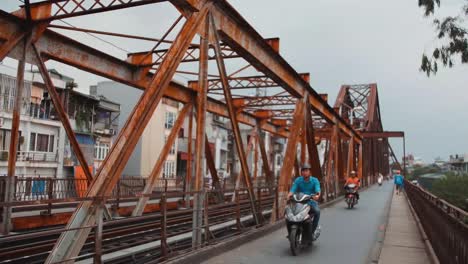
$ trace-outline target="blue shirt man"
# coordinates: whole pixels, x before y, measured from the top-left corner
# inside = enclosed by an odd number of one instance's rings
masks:
[[[400,173],[400,171],[397,171],[395,176],[394,177],[394,183],[396,186],[396,190],[398,196],[400,192],[401,192],[404,184],[404,178]]]
[[[318,200],[320,196],[321,189],[320,188],[320,183],[317,178],[311,176],[310,168],[311,168],[309,164],[304,164],[301,169],[301,176],[296,179],[293,184],[288,195],[288,199],[290,199],[294,193],[303,193],[308,195],[312,195],[313,200],[308,201],[311,208],[310,213],[313,213],[314,216],[312,224],[312,234],[314,233],[318,225],[320,217],[320,209],[316,200]]]

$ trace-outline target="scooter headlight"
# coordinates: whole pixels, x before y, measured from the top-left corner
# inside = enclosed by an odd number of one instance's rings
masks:
[[[293,222],[301,222],[309,218],[310,217],[309,215],[310,207],[306,207],[305,209],[301,211],[297,214],[295,215],[289,212],[290,213],[286,213],[286,217],[288,221]]]

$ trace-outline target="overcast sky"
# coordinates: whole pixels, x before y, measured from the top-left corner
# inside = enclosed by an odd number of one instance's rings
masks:
[[[418,70],[422,52],[431,48],[435,40],[431,19],[424,18],[416,0],[377,1],[373,0],[296,0],[292,1],[276,0],[231,0],[230,2],[259,33],[266,38],[271,37],[281,37],[280,54],[299,72],[311,72],[311,85],[320,93],[328,93],[332,105],[341,84],[358,84],[376,82],[378,85],[384,130],[404,130],[406,134],[407,151],[428,161],[438,156],[447,159],[450,154],[468,152],[468,65],[459,65],[449,70],[442,69],[435,77],[428,78]],[[97,15],[87,16],[86,20],[68,19],[69,22],[82,27],[113,31],[117,29],[121,32],[155,37],[160,36],[163,29],[168,27],[177,16],[176,10],[168,4],[133,9],[131,14],[120,11]],[[64,71],[76,78],[82,89],[102,79],[101,78],[84,74],[65,66]],[[94,46],[102,45],[104,49],[125,58],[125,52],[95,39],[84,37],[80,38]],[[448,0],[442,1],[445,6],[441,13],[458,13],[458,4],[464,1]],[[124,45],[131,51],[138,51],[150,48],[152,43],[132,45],[122,40],[118,46]],[[0,6],[3,10],[12,11],[17,6],[16,1],[1,1]],[[401,140],[392,140],[394,148],[401,154]]]

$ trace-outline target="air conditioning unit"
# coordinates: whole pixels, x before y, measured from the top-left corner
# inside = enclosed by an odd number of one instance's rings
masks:
[[[112,135],[116,135],[116,130],[112,129],[109,129],[109,133]]]

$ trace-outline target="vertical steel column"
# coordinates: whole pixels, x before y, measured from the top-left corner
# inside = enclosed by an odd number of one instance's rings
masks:
[[[13,111],[12,126],[10,136],[10,144],[9,148],[7,176],[4,201],[9,202],[13,201],[14,191],[14,184],[17,154],[19,137],[20,115],[22,106],[21,102],[24,88],[24,75],[26,51],[28,46],[28,40],[24,39],[23,43],[22,58],[18,62],[15,102]],[[11,206],[4,206],[3,210],[2,229],[4,235],[8,235],[11,228]]]
[[[254,153],[254,167],[253,180],[255,184],[256,182],[258,187],[258,184],[257,180],[258,168],[258,140],[259,134],[255,140]]]
[[[215,50],[217,66],[220,74],[220,78],[222,83],[225,98],[228,109],[230,119],[235,140],[236,148],[238,153],[242,171],[245,181],[250,201],[251,208],[255,222],[258,225],[260,221],[256,208],[255,203],[255,195],[253,189],[250,173],[247,162],[246,156],[243,147],[241,132],[240,131],[236,113],[232,99],[231,92],[229,88],[229,83],[224,62],[222,55],[222,51],[220,45],[220,41],[213,18],[210,14],[210,18],[212,29],[211,33],[213,36],[214,41],[213,45]]]
[[[307,124],[306,126],[307,122],[306,118],[305,116],[304,123],[305,121],[303,132],[302,130],[301,139],[301,152],[300,161],[301,167],[306,161],[306,145],[307,135],[306,137]],[[306,114],[307,116],[307,113]]]
[[[193,168],[192,170],[193,149],[192,151],[193,127],[193,121],[194,115],[193,109],[195,108],[191,107],[189,114],[188,141],[187,153],[188,151],[187,164],[187,172],[184,184],[184,195],[185,207],[189,208],[190,206],[190,202],[191,196],[190,191],[192,190],[191,185]]]
[[[95,241],[95,247],[94,264],[101,264],[102,262],[102,243],[103,223],[103,208],[105,205],[102,200],[96,202],[98,203],[96,210],[96,223],[94,235]]]
[[[405,136],[403,136],[403,172],[402,172],[404,176],[406,173],[406,160],[407,162],[406,153],[406,143]]]
[[[160,245],[161,249],[161,253],[164,258],[167,256],[169,248],[168,249],[167,238],[167,201],[166,192],[164,192],[161,197],[160,200],[161,221],[161,243]]]
[[[358,150],[358,176],[361,180],[362,183],[364,177],[363,172],[364,171],[363,168],[363,150],[364,138],[359,145]]]
[[[207,16],[203,22],[203,35],[200,36],[200,49],[199,72],[199,88],[196,105],[197,112],[196,116],[197,120],[196,127],[195,158],[195,175],[194,190],[193,215],[192,247],[195,249],[199,248],[202,244],[202,234],[203,216],[202,212],[204,199],[202,190],[205,173],[205,165],[206,131],[206,114],[207,100],[208,78],[208,44],[209,20]]]
[[[354,137],[351,137],[348,144],[347,170],[347,174],[346,172],[347,177],[350,177],[350,172],[354,170],[355,169],[354,166]]]

